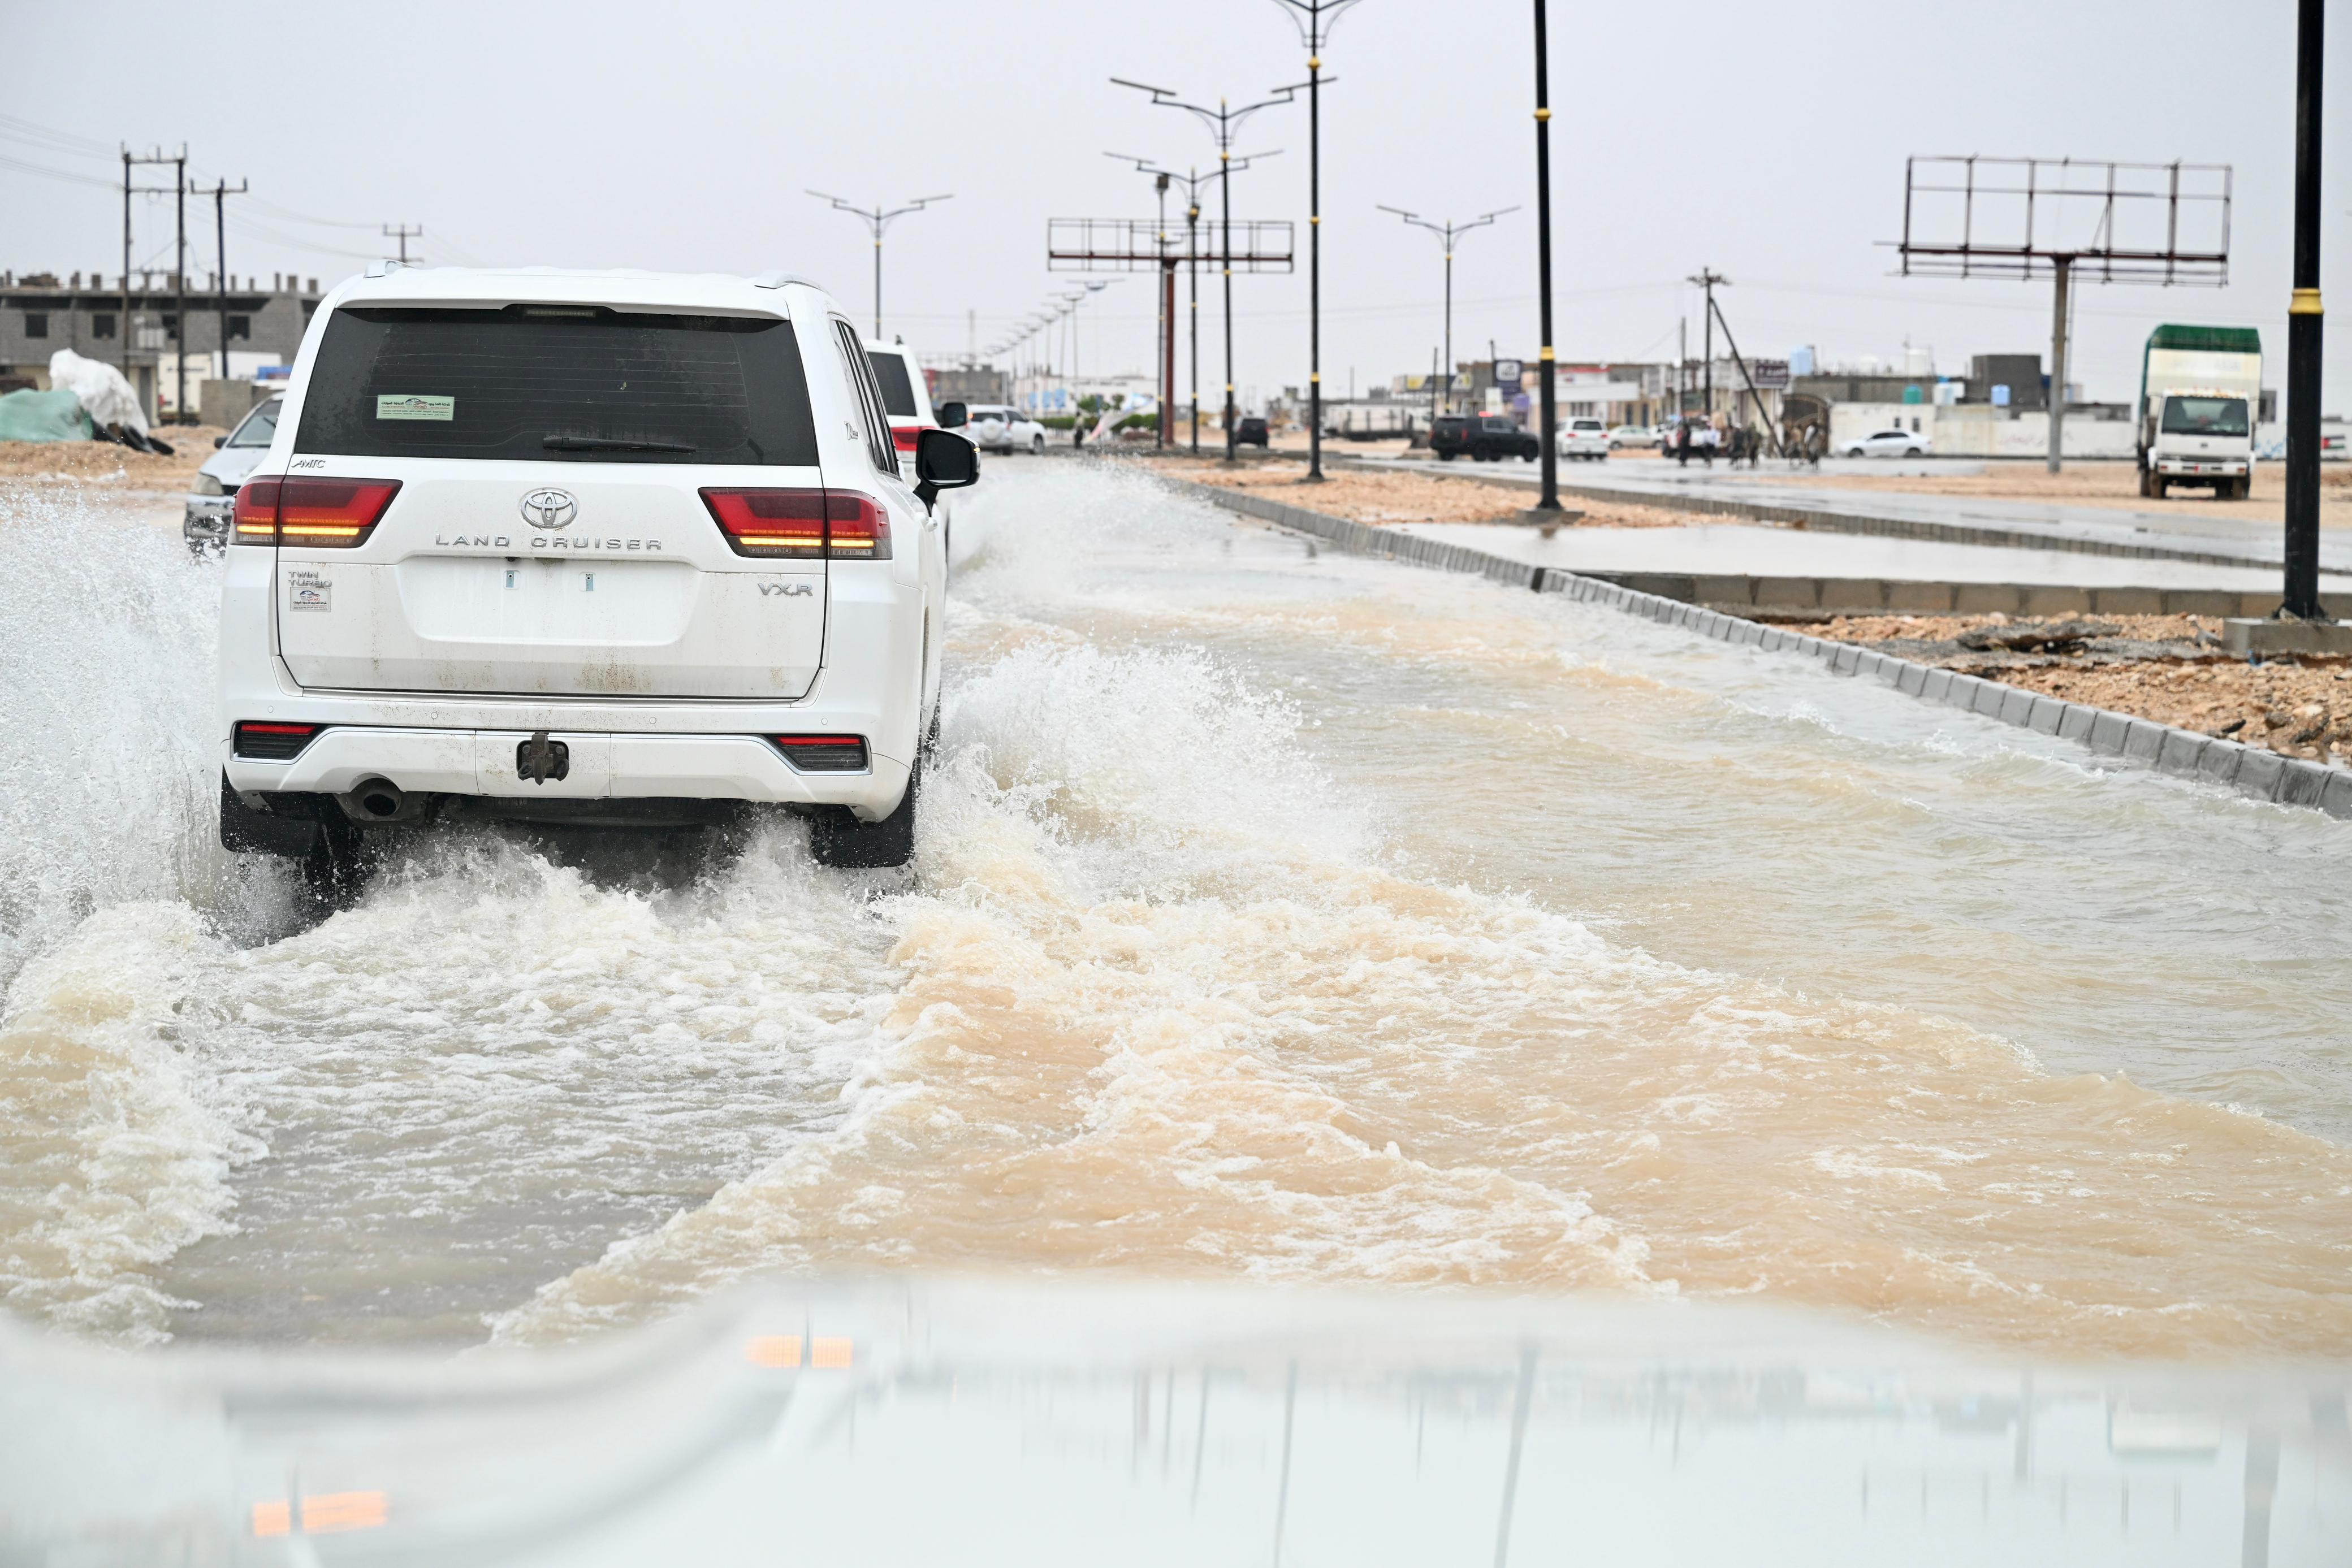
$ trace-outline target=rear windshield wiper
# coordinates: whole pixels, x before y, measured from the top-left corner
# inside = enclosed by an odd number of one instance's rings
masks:
[[[542,438],[542,449],[552,451],[607,451],[678,454],[693,454],[698,448],[691,444],[667,442],[589,436],[550,434]]]

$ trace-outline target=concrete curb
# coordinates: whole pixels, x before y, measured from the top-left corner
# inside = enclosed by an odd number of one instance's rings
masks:
[[[1731,497],[1649,492],[1574,482],[1564,477],[1556,485],[1560,496],[1790,525],[1810,529],[2005,548],[2172,560],[2268,570],[2279,570],[2279,560],[2250,555],[2063,534],[1987,524],[1949,524],[1923,519],[1882,517],[1849,510],[1750,501]],[[1468,471],[1443,476],[1516,489],[1529,487],[1525,480]],[[1399,471],[1391,464],[1342,455],[1326,457],[1326,462],[1384,472]]]
[[[1707,574],[1611,570],[1581,573],[1658,596],[1740,612],[1799,612],[1809,617],[1844,614],[2005,612],[2013,615],[2200,614],[2225,618],[2266,616],[2279,601],[2277,590],[2253,592],[2218,589],[2043,585],[2011,583]]]
[[[2352,771],[2046,695],[1762,623],[1598,579],[1517,561],[1461,546],[1373,528],[1271,500],[1189,481],[1162,479],[1178,492],[1325,540],[1342,551],[1484,577],[1504,584],[1601,604],[1727,643],[1801,654],[1823,662],[1833,674],[1870,677],[1904,694],[2079,743],[2094,752],[2136,761],[2165,773],[2225,785],[2252,797],[2285,805],[2317,808],[2336,818],[2352,819]]]

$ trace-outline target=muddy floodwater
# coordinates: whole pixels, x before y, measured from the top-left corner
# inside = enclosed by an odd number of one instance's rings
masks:
[[[491,831],[415,840],[357,905],[320,920],[276,866],[235,865],[214,846],[213,566],[191,566],[168,530],[62,489],[0,496],[22,569],[0,587],[0,1293],[16,1316],[119,1342],[553,1343],[644,1321],[763,1270],[920,1269],[1763,1299],[2035,1352],[2231,1355],[2342,1351],[2352,1319],[2352,825],[2096,760],[2072,746],[1560,598],[1339,556],[1095,466],[1007,459],[959,503],[944,741],[910,873],[821,873],[789,821],[703,853],[607,852]]]

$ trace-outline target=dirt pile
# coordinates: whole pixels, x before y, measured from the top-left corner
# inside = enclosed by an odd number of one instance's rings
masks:
[[[1129,458],[1153,473],[1276,499],[1314,511],[1371,526],[1419,523],[1515,523],[1537,497],[1534,492],[1449,476],[1413,472],[1382,473],[1333,465],[1322,484],[1307,485],[1304,461],[1254,461],[1239,470],[1190,458]],[[1659,507],[1576,498],[1567,505],[1582,515],[1580,527],[1664,528],[1688,526],[1710,519]]]
[[[170,426],[157,429],[156,436],[174,448],[172,456],[136,452],[110,442],[83,441],[45,443],[0,442],[0,478],[38,481],[68,481],[117,485],[126,488],[185,491],[193,485],[198,467],[215,454],[214,439],[226,433],[209,426]]]

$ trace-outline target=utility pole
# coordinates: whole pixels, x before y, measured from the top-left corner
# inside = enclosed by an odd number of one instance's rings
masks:
[[[2069,298],[2073,256],[2063,254],[2053,256],[2054,284],[2051,387],[2048,397],[2046,471],[2054,476],[2062,471],[2062,442],[2065,399]]]
[[[121,149],[123,206],[121,304],[119,360],[121,371],[136,393],[136,382],[131,375],[132,340],[131,275],[132,254],[131,195],[138,193],[156,194],[173,193],[162,187],[139,187],[134,185],[134,166],[173,164],[184,172],[185,146],[177,155],[166,156],[157,147],[146,155],[133,155],[126,146]]]
[[[1155,294],[1159,318],[1160,375],[1157,393],[1158,411],[1155,422],[1155,449],[1164,452],[1169,444],[1174,387],[1174,296],[1172,262],[1168,258],[1167,197],[1172,177],[1165,171],[1156,172],[1154,183],[1158,204],[1155,235],[1161,259]]]
[[[423,258],[419,256],[413,264],[405,246],[409,239],[422,237],[422,225],[387,225],[382,227],[383,235],[395,239],[398,246],[397,260],[404,266],[422,263]]]
[[[2329,619],[2318,594],[2319,409],[2324,317],[2320,284],[2321,216],[2321,121],[2324,0],[2299,0],[2297,33],[2296,151],[2292,292],[2289,303],[2284,598],[2280,616],[2323,622]]]
[[[1686,412],[1688,371],[1687,339],[1687,315],[1677,318],[1677,358],[1675,382],[1675,421],[1679,424]]]
[[[1540,460],[1542,489],[1537,511],[1550,512],[1560,509],[1558,496],[1557,410],[1551,256],[1551,195],[1549,158],[1548,52],[1545,0],[1534,0],[1537,157],[1538,187],[1539,277],[1541,345],[1538,359],[1541,403]]]
[[[1445,406],[1451,411],[1451,368],[1454,362],[1452,344],[1452,269],[1455,245],[1462,235],[1492,223],[1499,216],[1518,210],[1516,205],[1490,212],[1468,222],[1434,224],[1403,209],[1377,204],[1380,210],[1396,214],[1409,224],[1424,229],[1439,236],[1444,251],[1444,385]]]
[[[184,144],[175,161],[175,242],[173,338],[175,366],[174,423],[191,423],[186,405],[186,309],[185,283],[186,267],[185,176],[186,155]]]
[[[1265,109],[1295,101],[1296,86],[1272,89],[1276,96],[1235,110],[1222,97],[1214,108],[1181,101],[1168,89],[1115,78],[1113,83],[1148,92],[1154,105],[1176,108],[1193,114],[1213,135],[1218,147],[1222,222],[1221,258],[1223,281],[1225,357],[1224,413],[1225,462],[1236,463],[1232,303],[1232,264],[1230,185],[1233,141],[1248,118]]]
[[[1310,131],[1310,212],[1309,215],[1310,296],[1309,460],[1307,481],[1323,482],[1320,454],[1322,429],[1319,364],[1319,121],[1320,52],[1339,17],[1357,0],[1276,0],[1292,12],[1307,52]]]
[[[874,336],[878,340],[882,336],[882,255],[883,235],[891,220],[921,210],[932,204],[952,199],[952,193],[914,199],[905,205],[895,209],[859,208],[839,197],[811,189],[806,193],[830,203],[834,209],[849,213],[861,218],[869,227],[874,251]]]
[[[227,187],[224,179],[219,179],[210,193],[198,188],[194,193],[212,195],[215,205],[215,214],[218,338],[220,362],[220,380],[229,377],[228,291],[229,282],[226,268],[225,196],[229,193],[247,193],[248,186],[243,179],[236,188]]]
[[[1714,412],[1712,380],[1712,339],[1716,312],[1712,293],[1714,287],[1730,283],[1727,277],[1703,267],[1701,274],[1690,276],[1687,281],[1703,288],[1706,299],[1703,330],[1702,379],[1705,419],[1711,427]]]
[[[1201,211],[1196,183],[1188,197],[1187,218],[1187,237],[1190,350],[1190,455],[1197,458],[1200,452],[1199,389],[1200,360],[1198,277],[1196,231]]]

